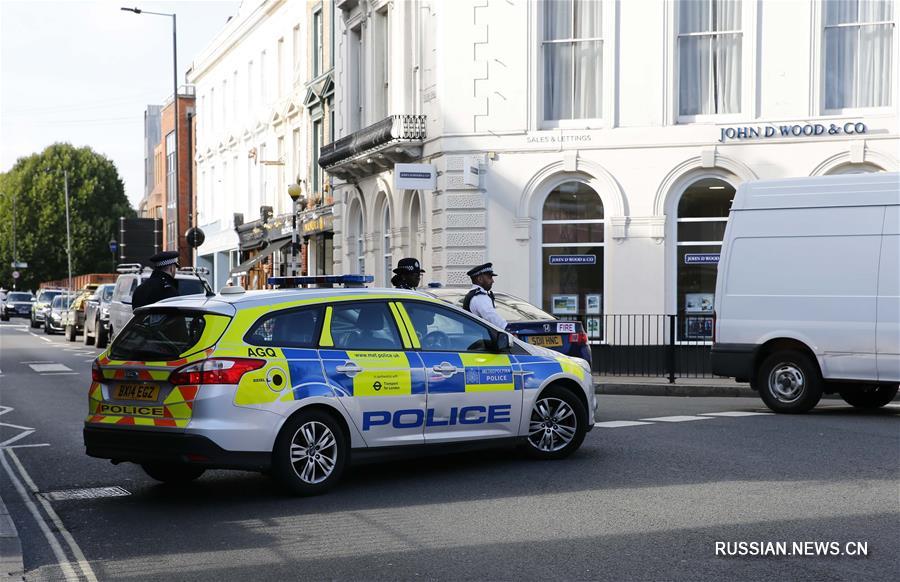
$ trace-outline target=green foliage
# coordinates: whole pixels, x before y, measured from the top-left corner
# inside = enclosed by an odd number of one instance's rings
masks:
[[[98,272],[110,272],[112,265],[108,242],[118,231],[119,217],[134,217],[135,213],[124,193],[124,186],[113,163],[108,159],[86,147],[76,148],[69,144],[57,143],[46,148],[43,152],[19,159],[10,171],[0,175],[0,287],[12,288],[13,230],[15,225],[16,254],[19,261],[28,263],[28,269],[20,269],[17,289],[34,291],[42,281],[64,278],[68,276],[64,171],[68,172],[69,203],[73,275]]]

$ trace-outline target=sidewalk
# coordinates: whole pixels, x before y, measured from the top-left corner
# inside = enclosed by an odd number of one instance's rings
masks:
[[[757,392],[751,389],[747,383],[740,383],[728,378],[676,378],[675,384],[670,384],[667,377],[602,376],[595,374],[593,376],[596,394],[659,396],[729,397],[749,397],[758,398]]]
[[[16,528],[1,496],[0,499],[0,580],[24,580],[24,569],[21,544]]]

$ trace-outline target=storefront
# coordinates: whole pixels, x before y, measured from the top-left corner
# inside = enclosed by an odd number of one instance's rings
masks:
[[[258,220],[234,227],[239,237],[240,258],[241,262],[232,268],[229,274],[233,283],[238,284],[247,289],[261,289],[266,287],[268,277],[287,275],[290,268],[291,252],[291,236],[293,225],[290,214],[276,217],[265,215]]]
[[[300,215],[300,228],[304,244],[306,275],[329,275],[334,273],[334,223],[333,206],[329,205],[310,210]]]

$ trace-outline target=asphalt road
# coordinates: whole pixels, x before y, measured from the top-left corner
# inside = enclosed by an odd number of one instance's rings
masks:
[[[616,580],[895,580],[900,572],[900,408],[897,403],[871,414],[828,400],[809,415],[707,416],[711,413],[765,413],[760,402],[747,398],[600,396],[599,427],[589,433],[581,450],[568,460],[542,463],[526,460],[512,450],[424,458],[354,467],[332,494],[308,499],[289,498],[267,476],[215,470],[182,489],[159,485],[132,464],[115,465],[85,456],[80,431],[86,411],[91,360],[99,350],[31,333],[19,319],[0,327],[0,493],[19,532],[27,580],[244,580],[320,579],[563,580],[603,579]],[[716,556],[716,542],[786,542],[789,551],[795,542],[832,542],[866,542],[868,556]],[[120,488],[118,496],[63,500],[73,489]]]

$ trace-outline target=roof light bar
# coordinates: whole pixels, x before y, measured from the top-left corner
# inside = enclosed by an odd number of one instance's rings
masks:
[[[372,283],[375,278],[371,275],[323,275],[321,276],[269,277],[267,281],[269,285],[275,286],[279,288],[288,288],[309,287],[314,286],[318,288],[330,288],[336,285],[342,285],[345,287],[363,287],[368,283]]]

